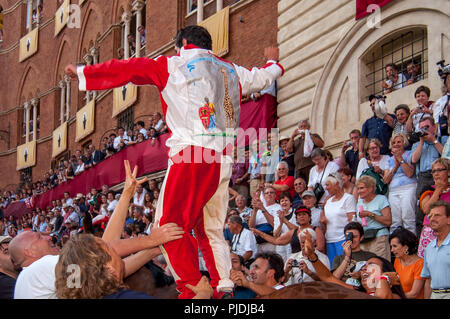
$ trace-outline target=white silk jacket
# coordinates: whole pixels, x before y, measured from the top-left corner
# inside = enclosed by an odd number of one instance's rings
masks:
[[[178,55],[170,57],[160,56],[155,59],[145,58],[133,58],[126,60],[113,60],[100,64],[78,67],[79,89],[83,91],[88,90],[104,90],[124,86],[130,82],[136,85],[155,85],[159,90],[163,112],[171,135],[166,144],[170,148],[169,157],[173,156],[188,146],[198,146],[222,152],[227,145],[234,143],[239,122],[241,96],[251,93],[260,91],[268,87],[279,77],[284,73],[283,67],[275,61],[268,61],[266,65],[260,68],[247,69],[217,57],[211,51],[199,48],[193,45],[188,45],[181,49]]]

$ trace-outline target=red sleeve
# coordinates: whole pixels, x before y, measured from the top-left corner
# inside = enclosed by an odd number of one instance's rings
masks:
[[[115,88],[125,85],[130,82],[136,85],[156,85],[161,92],[167,83],[169,75],[167,69],[167,57],[161,56],[156,59],[142,58],[133,58],[126,60],[118,60],[114,59],[101,64],[87,66],[78,72],[80,84],[80,90],[102,90]]]

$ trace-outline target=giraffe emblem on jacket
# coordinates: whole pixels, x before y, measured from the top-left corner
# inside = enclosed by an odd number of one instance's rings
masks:
[[[224,86],[225,90],[224,99],[224,107],[226,118],[226,128],[234,128],[235,124],[235,116],[234,107],[231,99],[229,95],[228,88],[227,74],[226,70],[222,67],[221,71],[223,75],[224,79]]]

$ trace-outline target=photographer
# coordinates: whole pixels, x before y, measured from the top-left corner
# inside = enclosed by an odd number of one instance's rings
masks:
[[[411,154],[408,159],[409,163],[416,164],[416,173],[418,180],[416,192],[416,197],[419,198],[422,193],[434,183],[431,171],[432,162],[441,156],[445,143],[447,142],[448,136],[436,137],[437,125],[432,117],[425,117],[420,120],[419,127],[422,133],[419,142],[414,143]],[[416,209],[416,217],[417,235],[421,232],[424,215],[420,209]]]
[[[365,262],[371,258],[376,257],[374,253],[362,250],[361,249],[360,244],[364,237],[364,230],[361,224],[357,222],[349,222],[344,229],[346,240],[342,246],[344,253],[335,257],[331,270],[331,271],[336,278],[341,280],[348,284],[356,287],[360,286],[360,269]]]
[[[448,75],[450,71],[450,66],[447,64],[445,67],[443,64],[444,60],[438,63],[441,67],[438,73],[443,81],[443,91],[444,95],[435,102],[433,106],[433,117],[436,123],[439,123],[439,135],[441,136],[448,135],[448,109],[450,98],[450,81]]]
[[[307,231],[311,236],[314,251],[323,264],[329,269],[329,261],[327,256],[316,249],[316,234],[314,230],[310,228],[304,228],[299,234],[300,243],[301,247],[301,251],[297,253],[292,254],[288,259],[285,265],[285,270],[284,283],[288,282],[287,285],[291,285],[304,282],[312,282],[318,280],[320,280],[316,274],[313,266],[309,260],[308,261],[304,252],[304,245],[306,238]]]
[[[341,168],[348,166],[352,172],[352,176],[356,176],[357,169],[359,162],[359,142],[361,133],[358,129],[354,129],[349,133],[350,141],[344,141],[341,149],[340,164]],[[351,149],[348,148],[351,147]]]
[[[377,115],[376,108],[384,98],[380,96],[371,95],[369,98],[370,106],[372,110],[373,116],[365,121],[362,126],[361,135],[359,142],[359,158],[360,160],[366,156],[365,152],[364,152],[366,140],[368,139],[377,138],[381,143],[381,155],[389,154],[389,141],[391,137],[393,129],[396,119],[395,115],[387,113],[383,115]]]
[[[419,132],[419,122],[422,118],[427,117],[433,117],[433,101],[430,101],[429,99],[431,92],[429,88],[425,86],[420,86],[415,90],[414,96],[417,102],[418,106],[411,110],[410,114],[406,123],[406,129],[408,133]],[[412,137],[412,142],[415,143],[420,139],[417,137]]]

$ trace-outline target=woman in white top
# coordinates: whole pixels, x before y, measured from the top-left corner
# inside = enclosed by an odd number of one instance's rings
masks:
[[[383,175],[383,171],[389,169],[389,155],[381,155],[380,150],[382,145],[380,141],[376,138],[371,138],[368,143],[367,152],[368,150],[369,158],[370,159],[362,158],[359,162],[357,170],[356,179],[359,179],[363,171],[371,166],[374,166],[374,171]]]
[[[342,245],[345,241],[344,229],[347,224],[353,220],[356,209],[356,201],[353,195],[348,193],[345,193],[343,189],[343,181],[341,175],[337,172],[329,175],[325,180],[327,189],[330,194],[330,198],[326,202],[321,218],[321,223],[324,223],[327,252],[328,257],[332,266],[335,256],[343,254],[343,250]]]
[[[282,192],[279,198],[279,203],[281,206],[282,210],[278,211],[278,215],[274,218],[274,231],[273,233],[274,237],[279,237],[289,232],[290,230],[287,223],[291,223],[296,225],[296,216],[292,207],[292,200],[290,194],[287,192]],[[286,262],[288,256],[292,253],[291,248],[289,243],[283,245],[277,245],[275,249],[277,253],[281,255],[284,261]]]
[[[308,186],[309,190],[313,191],[316,184],[319,183],[321,184],[325,191],[324,195],[319,199],[317,199],[319,205],[324,205],[325,199],[329,196],[328,192],[325,188],[325,181],[328,175],[339,170],[339,166],[334,162],[328,161],[326,152],[321,149],[317,148],[311,152],[311,158],[315,165],[310,171]]]

